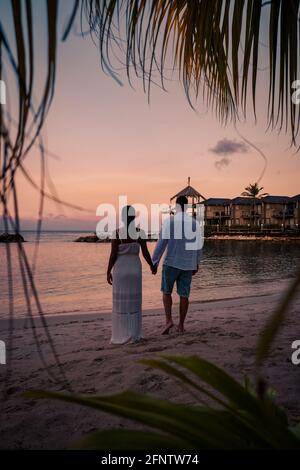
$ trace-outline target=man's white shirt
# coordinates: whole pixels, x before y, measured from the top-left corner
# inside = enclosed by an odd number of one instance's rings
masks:
[[[184,212],[179,211],[176,215],[165,220],[161,229],[158,242],[157,243],[152,258],[154,264],[158,264],[166,249],[166,253],[163,264],[172,267],[184,270],[196,270],[202,256],[203,238],[201,227],[198,221]]]

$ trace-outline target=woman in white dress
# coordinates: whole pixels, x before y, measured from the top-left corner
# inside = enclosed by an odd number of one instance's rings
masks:
[[[133,206],[126,206],[122,212],[122,218],[124,226],[117,230],[112,238],[110,255],[107,272],[107,281],[113,288],[112,330],[111,344],[123,344],[131,342],[138,342],[142,337],[142,269],[141,262],[139,257],[140,249],[153,274],[156,274],[156,269],[153,264],[147,245],[145,233],[135,227],[135,214]]]

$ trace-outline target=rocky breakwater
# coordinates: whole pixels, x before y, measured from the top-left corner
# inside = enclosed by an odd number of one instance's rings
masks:
[[[0,243],[24,243],[25,241],[23,237],[23,236],[18,233],[13,234],[11,233],[4,233],[0,234]]]
[[[81,236],[78,238],[74,240],[74,242],[87,243],[110,243],[110,241],[111,241],[109,237],[103,238],[97,238],[99,237],[95,234],[91,234],[89,235]]]

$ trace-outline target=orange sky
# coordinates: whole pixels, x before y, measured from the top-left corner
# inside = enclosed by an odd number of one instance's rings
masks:
[[[74,204],[88,208],[91,213],[83,213],[73,210],[60,208],[50,202],[46,203],[45,216],[51,229],[51,220],[55,219],[55,228],[65,228],[84,225],[80,220],[92,219],[98,205],[102,202],[115,203],[119,194],[126,194],[130,203],[138,202],[147,204],[168,202],[170,197],[186,185],[187,177],[191,176],[191,184],[207,197],[233,197],[239,195],[247,184],[255,182],[263,169],[264,163],[260,155],[251,148],[243,145],[233,126],[222,127],[211,114],[203,108],[200,101],[197,106],[198,114],[190,108],[180,85],[175,79],[169,84],[167,93],[153,86],[150,106],[139,81],[135,81],[136,90],[131,89],[124,76],[124,86],[120,87],[112,78],[105,75],[100,69],[98,52],[89,37],[82,38],[72,35],[67,42],[59,44],[57,76],[55,97],[43,132],[47,148],[61,157],[60,161],[48,157],[48,167],[60,197]],[[289,148],[289,138],[283,134],[266,132],[266,72],[262,72],[258,84],[259,122],[255,125],[251,116],[246,123],[238,125],[240,132],[264,152],[268,160],[268,166],[261,183],[269,194],[294,195],[300,193],[299,177],[300,173],[300,154]],[[35,218],[37,211],[37,195],[27,183],[19,178],[21,215],[23,219]],[[38,155],[34,149],[27,160],[26,166],[38,181],[39,175]],[[226,141],[233,149],[232,154],[226,146]],[[224,150],[229,153],[220,153],[225,140]]]

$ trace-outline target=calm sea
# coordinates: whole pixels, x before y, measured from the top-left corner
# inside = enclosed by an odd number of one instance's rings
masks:
[[[300,243],[292,242],[218,241],[207,240],[204,246],[204,255],[198,274],[194,277],[191,301],[207,300],[262,295],[282,291],[300,261]],[[89,244],[72,242],[82,233],[76,232],[44,232],[41,236],[35,278],[41,301],[45,313],[89,312],[109,312],[111,308],[111,288],[106,282],[106,270],[110,249],[110,244]],[[160,272],[154,277],[150,272],[147,265],[143,261],[143,309],[161,307],[160,280]],[[16,316],[24,316],[26,309],[16,247],[10,244],[12,255],[14,294],[14,304]],[[5,245],[0,244],[0,318],[7,317],[8,307],[7,295],[8,289],[8,280]],[[24,232],[23,234],[27,242],[24,246],[30,262],[32,262],[34,251],[34,232]],[[149,242],[149,248],[152,253],[155,244]]]

